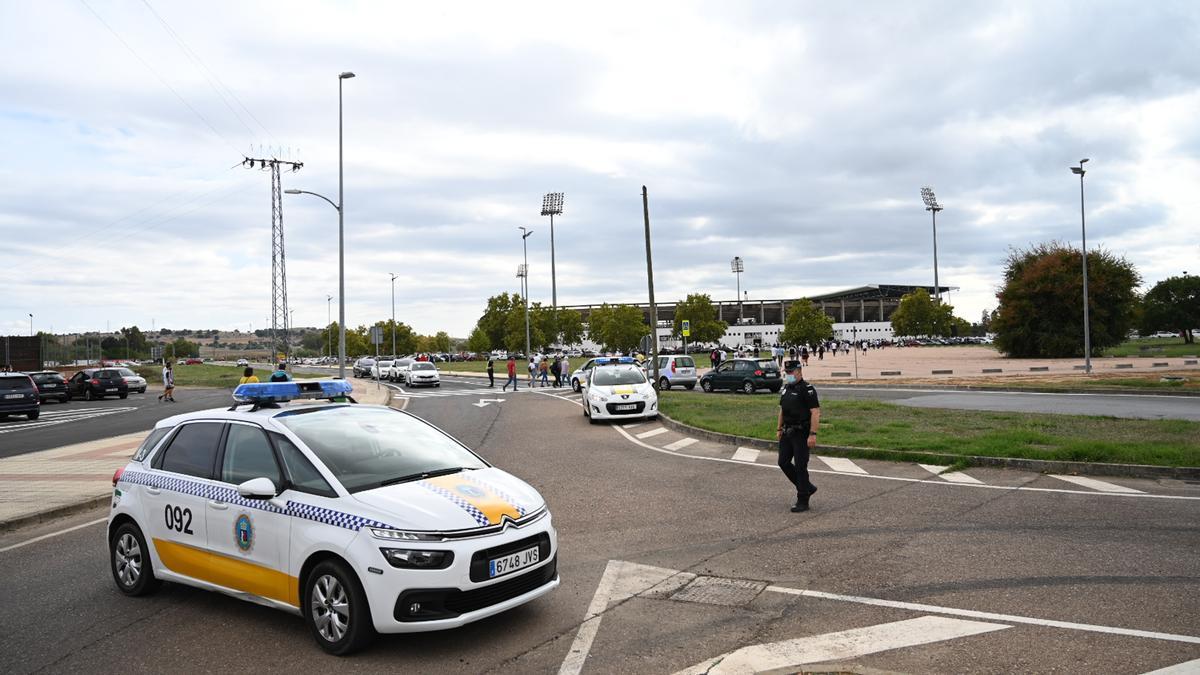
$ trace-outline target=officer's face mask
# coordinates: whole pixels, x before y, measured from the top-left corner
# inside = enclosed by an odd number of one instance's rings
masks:
[[[796,376],[792,374],[787,374],[785,377],[785,382],[788,384],[792,384],[796,382]]]

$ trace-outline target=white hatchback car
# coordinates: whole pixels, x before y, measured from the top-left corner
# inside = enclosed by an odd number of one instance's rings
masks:
[[[411,364],[408,369],[405,376],[406,382],[410,387],[421,386],[427,386],[440,387],[440,374],[433,362],[422,362],[418,361]]]
[[[133,596],[151,593],[165,580],[217,591],[304,616],[317,644],[330,653],[345,654],[365,645],[374,634],[431,631],[456,627],[511,609],[551,592],[558,586],[556,533],[543,498],[528,484],[491,465],[453,438],[415,416],[385,407],[338,403],[277,406],[276,402],[298,398],[346,398],[348,382],[328,380],[239,385],[234,407],[179,415],[160,421],[126,466],[116,472],[107,532],[112,575],[120,592]]]
[[[655,419],[658,415],[658,402],[655,390],[643,370],[635,363],[622,363],[614,365],[599,364],[592,368],[582,385],[584,415],[593,423],[606,419],[644,418]]]

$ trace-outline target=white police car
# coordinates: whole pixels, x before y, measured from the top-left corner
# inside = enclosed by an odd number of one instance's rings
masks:
[[[597,364],[591,368],[581,386],[584,414],[593,423],[606,419],[640,418],[655,419],[659,413],[657,394],[644,372],[632,358],[622,357],[605,360],[597,358]]]
[[[374,634],[448,629],[494,615],[547,594],[558,586],[556,533],[544,500],[531,486],[488,463],[441,430],[409,414],[384,407],[353,404],[347,381],[329,380],[239,385],[234,407],[174,416],[160,421],[125,467],[116,472],[108,530],[111,570],[118,588],[127,595],[147,595],[164,580],[205,588],[303,615],[319,645],[330,653],[345,654],[365,645]],[[303,398],[344,399],[347,403],[276,406],[277,402]]]

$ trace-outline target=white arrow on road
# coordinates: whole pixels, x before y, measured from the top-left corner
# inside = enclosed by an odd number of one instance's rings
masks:
[[[501,403],[505,401],[505,399],[479,399],[479,401],[471,405],[481,408],[485,407],[491,403]]]
[[[925,616],[917,618],[771,643],[747,646],[697,664],[680,672],[675,675],[738,673],[752,673],[819,663],[841,661],[879,652],[965,637],[1010,628],[1006,625],[935,616]]]

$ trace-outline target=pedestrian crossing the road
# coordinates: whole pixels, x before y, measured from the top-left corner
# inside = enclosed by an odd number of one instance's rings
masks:
[[[0,434],[4,434],[62,424],[133,411],[136,407],[114,407],[110,408],[83,408],[68,410],[43,411],[37,420],[32,420],[6,424],[0,423]]]

